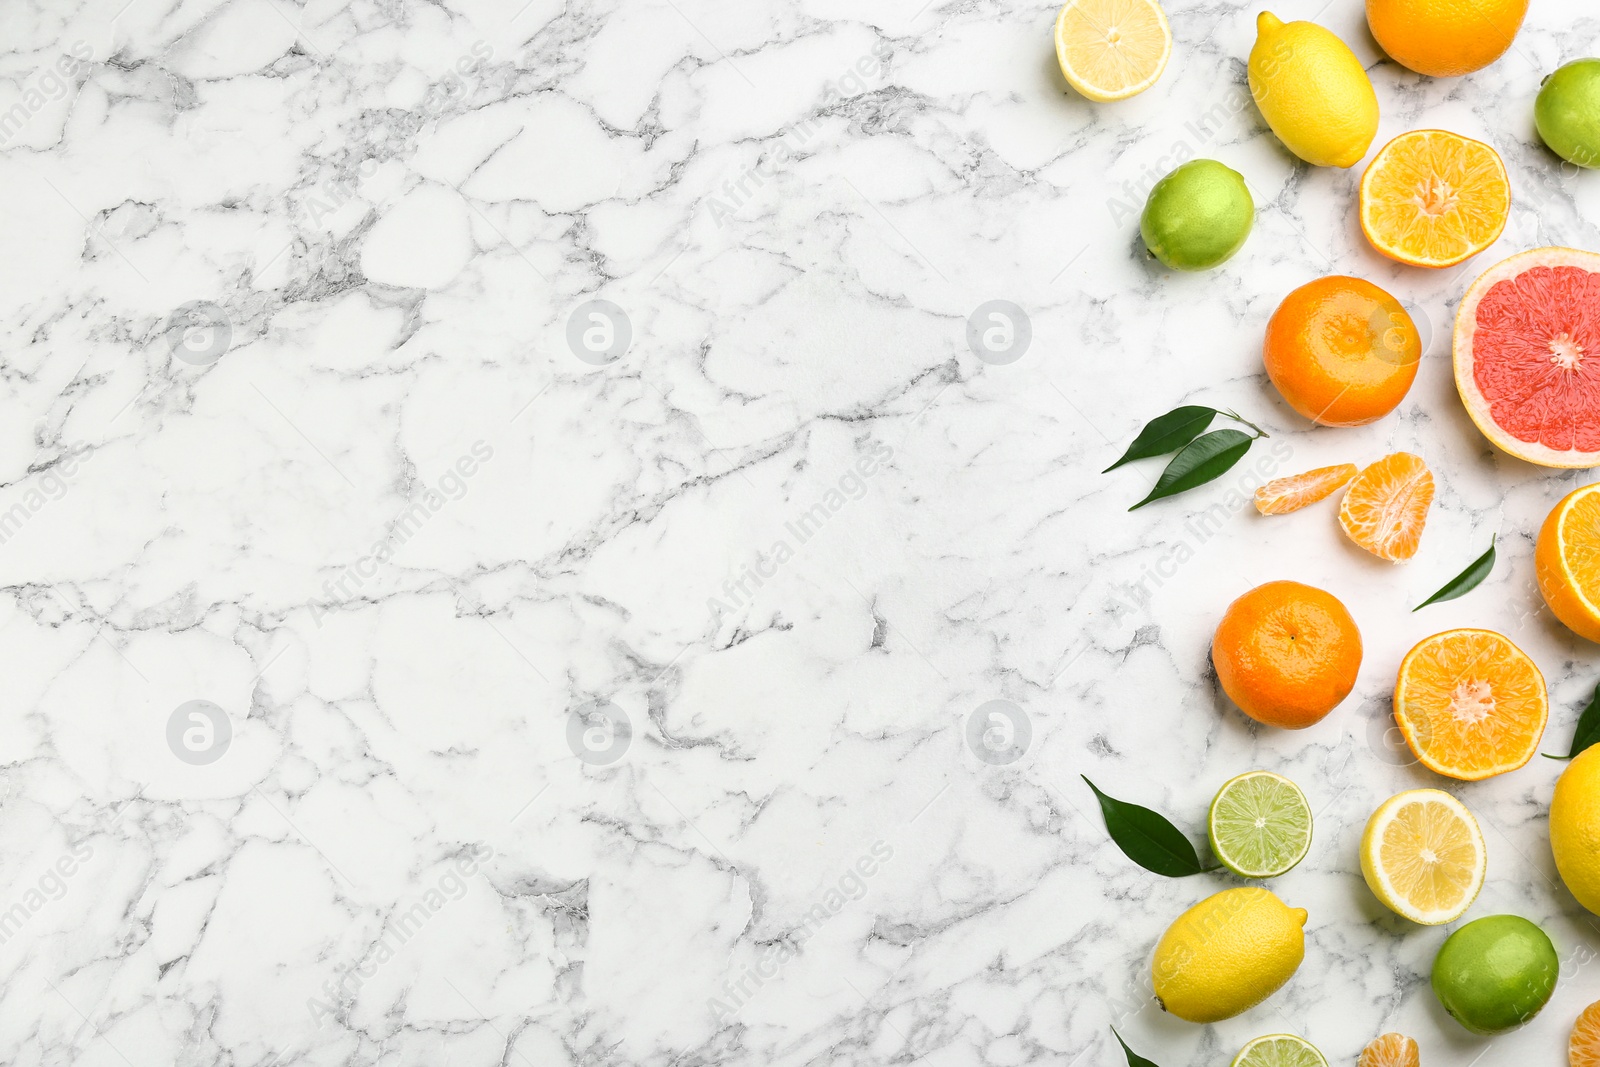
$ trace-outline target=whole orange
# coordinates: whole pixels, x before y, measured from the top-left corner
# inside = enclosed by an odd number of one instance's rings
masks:
[[[1363,655],[1360,633],[1347,609],[1335,596],[1323,590],[1293,581],[1272,581],[1255,588],[1231,603],[1214,635],[1211,657],[1220,682],[1227,695],[1250,717],[1265,724],[1293,729],[1308,727],[1321,720],[1352,691]]]
[[[1529,0],[1367,0],[1366,7],[1369,26],[1376,41],[1394,61],[1415,72],[1436,77],[1454,77],[1488,66],[1508,50],[1525,17]]]
[[[1330,276],[1307,283],[1286,296],[1268,322],[1262,354],[1267,373],[1286,401],[1298,413],[1324,426],[1355,426],[1374,421],[1396,408],[1414,382],[1421,356],[1421,339],[1414,323],[1402,304],[1378,286],[1354,277]]]

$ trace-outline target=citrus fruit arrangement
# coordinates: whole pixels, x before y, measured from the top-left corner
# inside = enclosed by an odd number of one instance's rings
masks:
[[[1600,466],[1600,253],[1542,247],[1514,255],[1482,272],[1461,296],[1452,337],[1454,377],[1462,406],[1484,437],[1513,459],[1554,469]],[[1423,638],[1401,660],[1393,690],[1393,721],[1420,766],[1443,779],[1469,782],[1517,771],[1537,752],[1551,712],[1545,678],[1534,660],[1501,632],[1459,627]],[[1330,274],[1285,294],[1265,327],[1263,369],[1288,408],[1317,427],[1354,427],[1382,420],[1402,404],[1416,378],[1426,345],[1403,302],[1362,278]],[[1270,728],[1307,729],[1335,712],[1354,689],[1364,650],[1355,617],[1333,592],[1279,579],[1258,584],[1224,610],[1209,650],[1218,685],[1243,715]],[[1401,132],[1371,154],[1354,195],[1361,232],[1374,251],[1410,268],[1439,269],[1466,263],[1502,238],[1513,192],[1505,164],[1493,146],[1448,129]],[[1305,913],[1259,885],[1214,892],[1174,920],[1154,948],[1150,982],[1162,1009],[1192,1023],[1215,1023],[1256,1007],[1289,982],[1305,957]],[[1313,167],[1353,168],[1369,156],[1379,127],[1380,101],[1366,70],[1345,42],[1322,26],[1260,11],[1246,66],[1249,89],[1262,118],[1286,151]],[[1485,882],[1489,856],[1478,820],[1461,799],[1442,788],[1407,788],[1381,803],[1368,819],[1356,857],[1370,896],[1401,919],[1422,927],[1454,923],[1470,910]],[[1207,839],[1217,865],[1203,866],[1185,836],[1156,813],[1099,795],[1113,839],[1146,868],[1173,877],[1223,869],[1242,879],[1274,879],[1294,869],[1313,847],[1313,810],[1303,790],[1281,774],[1253,769],[1223,782],[1207,811]],[[1556,947],[1540,927],[1518,915],[1487,915],[1454,929],[1435,953],[1430,986],[1442,1009],[1469,1033],[1490,1036],[1514,1030],[1545,1009],[1561,973]],[[1253,494],[1261,517],[1293,514],[1337,495],[1339,527],[1353,545],[1390,564],[1417,556],[1435,493],[1435,477],[1422,456],[1399,452],[1274,478]],[[1167,269],[1205,272],[1226,262],[1248,243],[1256,206],[1245,178],[1219,160],[1191,158],[1152,186],[1138,227],[1146,249]],[[1066,0],[1055,25],[1056,52],[1067,83],[1093,101],[1125,100],[1158,82],[1172,54],[1172,31],[1157,0]],[[1489,66],[1512,46],[1529,0],[1364,0],[1372,37],[1392,61],[1425,77],[1457,77]],[[1550,512],[1536,538],[1536,585],[1553,616],[1579,637],[1600,644],[1600,482],[1570,491]],[[1599,686],[1549,804],[1550,844],[1558,874],[1583,908],[1600,912],[1600,690]],[[1563,167],[1600,167],[1600,58],[1579,58],[1549,73],[1538,91],[1532,126]],[[1217,411],[1190,406],[1153,421],[1117,463],[1179,450],[1162,479],[1181,489],[1198,486],[1213,456],[1220,474],[1255,438],[1233,428],[1197,439]],[[1237,1053],[1232,1067],[1327,1067],[1322,1053],[1295,1033],[1253,1038]],[[1385,1032],[1365,1045],[1358,1067],[1420,1067],[1421,1049],[1411,1036]],[[1599,1001],[1578,1015],[1570,1035],[1570,1067],[1600,1067]],[[1493,568],[1494,543],[1486,554],[1422,606],[1465,594]],[[1183,859],[1168,869],[1144,856],[1157,838]],[[1123,841],[1131,826],[1147,838],[1133,847]]]

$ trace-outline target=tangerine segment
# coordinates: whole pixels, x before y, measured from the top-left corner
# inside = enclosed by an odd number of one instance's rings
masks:
[[[1543,524],[1536,545],[1536,578],[1542,595],[1554,614],[1570,629],[1591,641],[1600,642],[1600,483],[1578,488],[1557,504]]]
[[[1302,415],[1324,426],[1356,426],[1379,419],[1400,404],[1415,379],[1422,353],[1420,335],[1408,312],[1391,294],[1369,282],[1348,276],[1329,276],[1302,285],[1284,298],[1267,324],[1262,357],[1269,377],[1289,405]]]
[[[1541,248],[1510,257],[1478,277],[1463,300],[1454,327],[1454,370],[1458,390],[1472,420],[1493,443],[1515,457],[1550,467],[1585,468],[1600,464],[1600,290],[1600,254],[1564,248]]]
[[[1344,531],[1356,544],[1381,558],[1394,562],[1409,559],[1416,553],[1435,491],[1433,476],[1423,461],[1412,453],[1398,452],[1385,457],[1363,469],[1350,484],[1341,505],[1339,517]]]
[[[1394,695],[1394,716],[1407,742],[1419,761],[1434,771],[1460,780],[1479,780],[1523,766],[1534,754],[1548,719],[1548,697],[1543,676],[1532,660],[1505,636],[1488,630],[1456,629],[1425,638],[1410,651],[1401,664]]]
[[[1588,1006],[1577,1018],[1569,1039],[1569,1067],[1600,1067],[1600,1001]]]
[[[1360,1056],[1357,1067],[1419,1067],[1420,1059],[1418,1044],[1413,1038],[1396,1033],[1386,1033],[1368,1044]]]
[[[1254,504],[1261,515],[1276,515],[1289,513],[1324,499],[1353,479],[1357,473],[1356,465],[1347,463],[1315,469],[1298,474],[1272,480],[1255,490]]]
[[[1420,130],[1399,135],[1382,148],[1366,169],[1360,187],[1360,218],[1363,231],[1377,252],[1406,264],[1439,268],[1459,263],[1495,243],[1509,216],[1510,185],[1501,157],[1489,145],[1443,130]]]

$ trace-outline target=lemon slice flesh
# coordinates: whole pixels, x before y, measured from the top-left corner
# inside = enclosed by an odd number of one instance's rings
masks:
[[[1370,818],[1361,841],[1361,866],[1366,881],[1379,900],[1402,917],[1426,926],[1451,922],[1465,912],[1482,888],[1486,867],[1486,849],[1477,821],[1466,807],[1449,794],[1432,788],[1406,791],[1385,801]]]
[[[1247,1044],[1233,1060],[1231,1067],[1328,1067],[1327,1061],[1317,1048],[1298,1036],[1290,1034],[1274,1034],[1256,1038]]]
[[[1161,6],[1154,0],[1067,0],[1055,24],[1055,44],[1062,73],[1071,86],[1090,100],[1104,102],[1126,99],[1147,89],[1159,79],[1170,57],[1172,42],[1170,28]]]

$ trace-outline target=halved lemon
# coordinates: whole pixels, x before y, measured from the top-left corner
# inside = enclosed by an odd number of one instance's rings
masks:
[[[1070,85],[1091,101],[1106,102],[1125,99],[1148,89],[1158,80],[1170,58],[1172,39],[1165,13],[1155,0],[1067,0],[1055,23],[1055,44],[1061,71]]]
[[[1535,557],[1537,582],[1544,599],[1558,619],[1577,634],[1591,641],[1600,642],[1600,482],[1579,488],[1561,500],[1546,519],[1538,536]]]
[[[1395,721],[1418,760],[1436,773],[1463,780],[1478,780],[1516,769],[1527,763],[1536,750],[1548,720],[1548,694],[1542,674],[1529,656],[1503,635],[1489,630],[1462,628],[1435,634],[1417,643],[1401,662],[1393,698]]]
[[[1359,191],[1360,224],[1371,245],[1380,253],[1407,265],[1441,268],[1459,263],[1495,243],[1507,222],[1511,198],[1509,179],[1501,158],[1490,145],[1443,130],[1417,130],[1395,137],[1377,153],[1363,175]]]
[[[1400,916],[1423,925],[1437,925],[1450,922],[1466,911],[1482,887],[1486,869],[1486,850],[1480,828],[1469,810],[1452,795],[1436,789],[1417,789],[1399,793],[1383,803],[1369,819],[1361,841],[1360,863],[1367,884],[1380,901]]]

